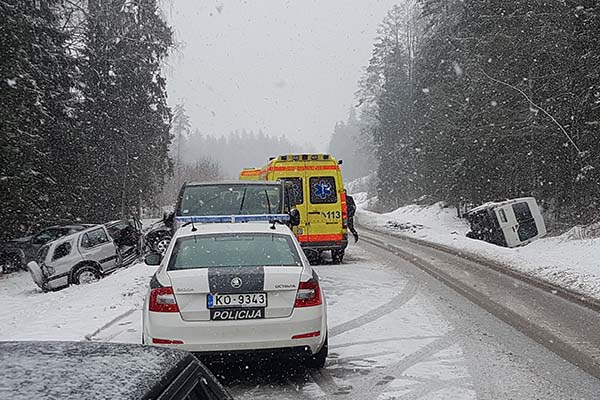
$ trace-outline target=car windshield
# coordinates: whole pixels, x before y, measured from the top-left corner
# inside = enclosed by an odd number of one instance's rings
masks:
[[[177,239],[168,266],[168,270],[177,270],[203,268],[253,266],[301,266],[302,262],[291,237],[287,235],[277,234],[245,233],[243,234],[199,235]]]
[[[233,184],[231,185],[211,185],[187,186],[184,191],[178,211],[177,216],[196,216],[272,214],[281,213],[282,193],[282,187],[277,185],[253,185]]]

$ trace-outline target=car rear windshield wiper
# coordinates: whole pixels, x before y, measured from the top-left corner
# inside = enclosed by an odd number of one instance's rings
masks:
[[[241,202],[240,208],[238,214],[242,214],[242,212],[245,200],[247,189],[248,188],[244,188],[244,190]]]
[[[267,202],[269,214],[273,213],[272,212],[271,209],[271,205],[267,190],[265,188],[265,194]]]

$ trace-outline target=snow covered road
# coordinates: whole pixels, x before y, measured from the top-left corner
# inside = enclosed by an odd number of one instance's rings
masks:
[[[344,265],[324,265],[317,268],[328,299],[330,354],[326,367],[319,372],[275,364],[213,367],[235,397],[241,399],[317,399],[321,398],[354,399],[596,399],[600,389],[600,381],[567,362],[442,284],[410,263],[388,252],[365,243],[350,248]],[[0,340],[50,339],[55,340],[98,340],[140,342],[141,308],[148,281],[155,268],[139,264],[118,272],[95,284],[71,288],[55,293],[40,293],[27,274],[19,273],[0,278],[0,319]]]

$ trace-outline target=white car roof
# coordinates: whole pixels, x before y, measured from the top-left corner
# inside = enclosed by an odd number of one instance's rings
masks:
[[[70,241],[75,238],[79,237],[79,236],[91,231],[95,230],[101,227],[103,227],[103,225],[95,225],[93,226],[88,228],[84,230],[73,233],[66,236],[61,237],[49,243],[50,246],[55,247],[65,242]]]
[[[195,223],[194,225],[190,224],[180,228],[175,233],[174,238],[186,237],[195,235],[243,233],[276,233],[280,234],[293,235],[291,231],[286,225],[278,224],[272,225],[274,224],[263,222],[249,222],[247,223],[205,223],[207,224]],[[194,226],[196,230],[193,232]]]
[[[524,197],[522,198],[513,199],[500,202],[489,202],[474,208],[468,211],[467,213],[471,213],[478,212],[485,209],[489,209],[501,207],[507,205],[523,202],[534,202],[537,200],[532,197]]]

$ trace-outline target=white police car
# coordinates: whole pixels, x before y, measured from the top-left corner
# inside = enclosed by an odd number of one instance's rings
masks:
[[[151,282],[144,306],[143,321],[143,343],[175,347],[219,357],[242,357],[249,354],[254,358],[259,354],[265,354],[269,357],[281,354],[300,360],[308,367],[320,368],[324,365],[328,352],[326,304],[317,274],[311,267],[293,233],[286,225],[250,222],[246,223],[187,224],[177,230],[162,260],[157,253],[146,257],[147,265],[160,265]]]

